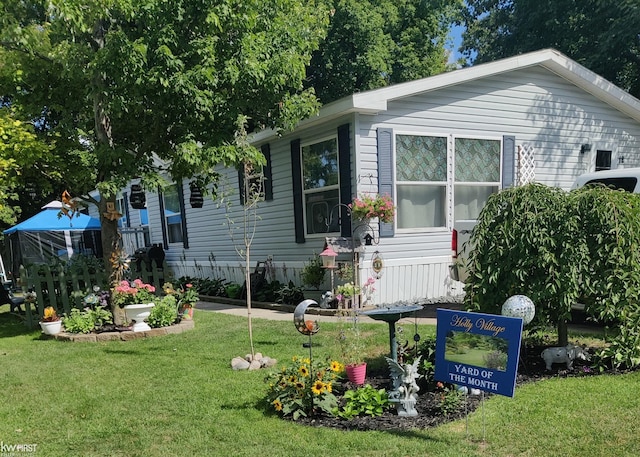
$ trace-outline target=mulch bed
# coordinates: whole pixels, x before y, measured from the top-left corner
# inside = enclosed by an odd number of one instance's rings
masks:
[[[416,429],[425,429],[463,418],[481,405],[482,398],[488,398],[491,394],[486,393],[479,395],[466,395],[457,410],[447,415],[442,414],[440,407],[441,394],[436,392],[422,392],[422,386],[416,406],[419,415],[415,417],[400,417],[395,412],[395,408],[388,409],[381,417],[357,417],[349,420],[327,415],[317,415],[312,418],[300,418],[297,422],[311,426],[322,427],[329,427],[344,430],[406,431]],[[516,386],[545,379],[559,377],[575,377],[594,376],[602,373],[589,369],[587,361],[575,360],[571,370],[562,365],[554,365],[552,371],[547,371],[540,354],[546,347],[540,346],[523,347],[519,369],[516,380]],[[390,391],[391,385],[390,381],[387,377],[374,375],[365,379],[365,384],[369,384],[376,388],[384,388]],[[358,388],[349,382],[337,387],[337,390]]]

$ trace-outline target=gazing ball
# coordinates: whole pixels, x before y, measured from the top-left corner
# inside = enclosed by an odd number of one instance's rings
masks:
[[[529,324],[533,319],[535,315],[535,306],[531,299],[523,295],[515,295],[508,298],[502,306],[501,314],[504,316],[513,317],[518,317],[523,319],[523,325]]]

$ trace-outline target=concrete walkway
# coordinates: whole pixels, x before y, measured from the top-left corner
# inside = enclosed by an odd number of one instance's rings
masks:
[[[293,321],[293,311],[296,307],[290,306],[274,305],[270,304],[266,305],[257,303],[252,306],[252,318],[275,320]],[[239,301],[233,301],[241,303],[222,303],[220,299],[215,301],[199,301],[196,305],[196,309],[207,311],[213,311],[243,317],[247,317],[247,310],[245,304]],[[316,320],[320,323],[325,322],[336,322],[338,318],[333,313],[331,310],[322,310],[318,308],[307,308],[307,314],[311,319]],[[419,324],[432,325],[436,325],[435,310],[437,305],[426,305],[425,309],[418,311],[418,315],[417,319]],[[367,323],[386,323],[382,321],[372,319],[363,315],[360,318],[360,322]],[[406,317],[397,322],[401,324],[411,324],[415,322],[414,317]]]
[[[295,307],[286,305],[268,304],[257,302],[252,307],[252,318],[289,321],[293,322],[293,314]],[[196,305],[196,309],[223,313],[247,318],[247,310],[243,300],[214,299],[216,301],[199,301]],[[436,325],[436,308],[462,310],[462,305],[458,303],[440,303],[424,305],[423,309],[416,313],[418,324],[431,325]],[[307,316],[319,323],[326,322],[336,322],[338,318],[333,315],[334,310],[324,310],[319,308],[311,307],[307,309]],[[569,330],[578,333],[588,334],[592,333],[600,334],[604,331],[598,325],[579,323],[569,323]],[[385,322],[362,315],[359,322],[385,324]],[[399,324],[412,324],[416,321],[414,317],[407,317],[398,321]]]

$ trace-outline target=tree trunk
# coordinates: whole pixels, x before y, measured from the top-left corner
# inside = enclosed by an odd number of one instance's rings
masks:
[[[247,309],[249,338],[252,361],[255,355],[254,349],[252,329],[252,299],[251,284],[250,261],[250,245],[248,242],[246,245],[245,272],[246,296]]]
[[[558,331],[558,346],[566,346],[568,343],[568,330],[567,321],[565,320],[559,320],[557,329]]]

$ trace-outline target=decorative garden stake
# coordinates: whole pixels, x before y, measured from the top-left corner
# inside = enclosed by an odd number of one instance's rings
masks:
[[[404,417],[413,417],[419,414],[415,408],[417,401],[417,395],[419,388],[416,381],[421,377],[417,370],[421,359],[421,355],[411,364],[406,363],[402,365],[392,358],[385,357],[389,366],[394,390],[388,393],[391,402],[396,404],[396,409],[399,416]]]
[[[297,330],[302,334],[308,336],[309,340],[306,345],[309,349],[309,357],[310,379],[314,379],[313,368],[312,346],[311,337],[318,332],[319,328],[317,321],[305,319],[305,312],[308,307],[312,305],[317,305],[316,301],[308,298],[297,305],[294,311],[294,324]],[[313,393],[309,388],[310,402],[310,406],[309,417],[313,417]]]

